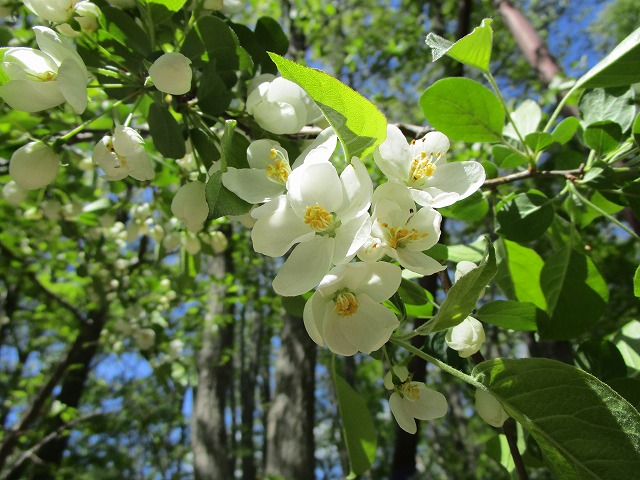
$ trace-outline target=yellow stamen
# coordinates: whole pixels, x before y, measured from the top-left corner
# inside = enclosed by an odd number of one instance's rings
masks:
[[[285,185],[291,170],[287,160],[284,157],[282,153],[272,148],[269,154],[269,160],[272,160],[272,163],[269,163],[266,168],[266,174],[270,180],[280,184]]]
[[[404,248],[408,243],[419,240],[428,236],[428,232],[421,233],[416,229],[412,229],[397,227],[392,227],[387,229],[388,237],[388,245],[395,249]],[[389,226],[383,223],[383,227],[387,228]]]
[[[339,315],[343,317],[350,316],[356,313],[358,309],[359,305],[358,300],[355,294],[348,290],[344,290],[339,292],[335,298],[335,310]]]
[[[436,165],[432,163],[433,155],[428,155],[422,150],[419,155],[412,160],[410,174],[410,182],[413,183],[419,182],[424,179],[432,176],[436,170]],[[436,157],[440,158],[440,152],[437,152]]]
[[[407,381],[399,386],[399,389],[403,396],[411,400],[418,400],[420,397],[420,395],[418,387],[414,385],[411,381]]]
[[[307,206],[304,217],[304,223],[308,225],[317,232],[324,232],[328,230],[333,226],[334,218],[332,214],[328,212],[325,208],[319,205],[312,206]]]

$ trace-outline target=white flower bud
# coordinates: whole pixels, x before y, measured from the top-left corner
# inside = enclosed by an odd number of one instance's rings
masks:
[[[468,261],[460,261],[456,266],[454,274],[454,282],[456,282],[465,275],[469,273],[478,267],[475,263]],[[485,294],[486,288],[481,290],[479,294],[478,299],[482,298]]]
[[[82,1],[76,5],[73,11],[73,17],[79,24],[81,31],[79,32],[73,29],[70,24],[66,23],[56,26],[57,30],[67,36],[80,36],[82,32],[89,33],[95,32],[99,27],[99,18],[101,13],[99,7],[88,1]]]
[[[169,355],[173,358],[177,358],[181,353],[184,349],[184,343],[179,339],[173,339],[169,344]]]
[[[209,207],[206,200],[205,188],[205,184],[199,181],[195,181],[184,185],[176,192],[171,205],[171,210],[175,216],[184,222],[188,230],[195,232],[201,231],[209,213]]]
[[[170,52],[164,54],[157,59],[149,69],[149,75],[157,89],[162,92],[174,95],[182,95],[187,93],[191,89],[192,71],[190,65],[192,61],[185,56],[177,52]]]
[[[53,149],[41,142],[31,142],[16,150],[12,155],[9,167],[9,173],[12,179],[22,188],[28,190],[32,190],[41,188],[53,182],[57,175],[60,164],[58,156]]]
[[[214,231],[210,233],[209,242],[214,252],[214,253],[218,254],[222,252],[226,249],[228,245],[228,241],[226,237],[222,232],[218,231]]]
[[[184,239],[184,247],[187,252],[192,255],[195,255],[201,251],[201,242],[196,236],[187,234]]]
[[[163,240],[163,244],[164,248],[168,250],[172,250],[179,246],[181,243],[181,239],[179,233],[175,232],[171,232],[165,236]]]
[[[446,334],[445,339],[448,346],[459,353],[460,357],[466,358],[479,351],[485,339],[485,333],[481,322],[474,318],[469,316],[462,322],[458,325],[449,329]]]
[[[93,161],[99,165],[105,173],[105,178],[110,181],[123,179],[128,175],[137,180],[142,181],[154,179],[155,173],[152,164],[144,147],[144,141],[137,131],[131,128],[117,125],[113,136],[105,136],[94,146]]]
[[[23,0],[24,5],[35,14],[44,20],[59,23],[66,22],[71,16],[74,10],[75,4],[79,2],[75,0]]]
[[[26,199],[28,195],[28,191],[18,185],[15,181],[11,180],[3,186],[2,192],[3,196],[7,202],[11,204],[16,206]]]
[[[147,328],[135,330],[134,337],[138,346],[141,350],[145,350],[149,349],[154,346],[156,337],[154,330]]]
[[[304,90],[296,84],[283,78],[277,78],[272,81],[259,84],[249,95],[246,104],[247,112],[253,116],[260,127],[270,132],[278,134],[297,134],[307,122],[308,110],[307,106],[308,96]]]
[[[481,418],[490,425],[496,427],[502,427],[502,426],[509,416],[504,409],[499,401],[491,394],[481,389],[477,389],[475,395],[475,403],[476,409]]]

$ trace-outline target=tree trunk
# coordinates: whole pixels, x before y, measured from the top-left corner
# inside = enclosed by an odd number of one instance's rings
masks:
[[[191,442],[193,453],[194,474],[195,480],[233,480],[233,465],[229,460],[229,452],[227,446],[227,433],[225,425],[226,396],[232,381],[232,364],[230,360],[229,350],[233,348],[233,321],[221,322],[220,318],[224,310],[224,290],[220,282],[214,281],[211,288],[209,304],[209,312],[205,320],[202,336],[202,344],[197,357],[198,383],[194,396],[194,403],[191,421]],[[220,281],[227,269],[225,259],[220,256],[210,260],[209,273]]]
[[[314,438],[313,434],[314,420],[314,406],[316,346],[308,336],[301,318],[286,315],[281,334],[281,344],[276,365],[276,383],[273,401],[269,412],[267,432],[267,463],[266,474],[290,480],[302,480],[315,478]]]

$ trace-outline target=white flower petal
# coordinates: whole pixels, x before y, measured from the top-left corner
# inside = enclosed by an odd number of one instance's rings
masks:
[[[410,191],[407,186],[400,184],[391,182],[387,182],[377,187],[373,193],[372,204],[374,211],[378,203],[382,201],[388,202],[390,201],[397,205],[397,208],[404,212],[407,216],[416,211],[416,206]]]
[[[316,310],[320,307],[325,307],[326,302],[318,292],[315,292],[305,304],[303,315],[303,319],[305,327],[311,339],[320,346],[324,346],[324,341],[320,331],[324,328],[322,323],[323,317],[318,317],[314,315],[314,310]]]
[[[444,162],[447,153],[450,147],[449,139],[443,134],[440,132],[434,131],[428,133],[422,138],[412,143],[411,148],[411,157],[414,158],[420,156],[421,152],[425,152],[429,157],[433,157],[435,164],[439,166]]]
[[[274,279],[273,284],[274,291],[278,294],[284,296],[293,296],[303,294],[317,286],[330,269],[334,243],[332,238],[316,236],[313,240],[299,244],[293,250]]]
[[[410,218],[406,225],[408,229],[415,229],[421,234],[427,233],[427,236],[411,242],[407,244],[406,248],[413,251],[423,251],[428,249],[437,243],[440,237],[440,226],[442,218],[440,213],[430,207],[423,207],[414,215]]]
[[[364,293],[374,301],[378,303],[384,302],[392,296],[398,289],[402,280],[401,269],[396,265],[385,262],[380,262],[376,263],[355,263],[347,273],[344,282],[346,286],[352,290]]]
[[[11,108],[27,112],[36,112],[57,106],[64,103],[65,99],[59,89],[57,81],[43,82],[36,82],[28,80],[13,80],[4,85],[0,86],[0,95]]]
[[[403,249],[394,250],[395,254],[394,256],[402,266],[411,271],[423,275],[431,275],[445,269],[446,267],[427,255],[419,251],[412,251],[405,248]]]
[[[337,136],[333,128],[329,127],[321,132],[315,140],[297,157],[292,166],[292,169],[296,168],[303,163],[316,163],[329,161],[337,145]]]
[[[371,226],[371,220],[368,214],[365,213],[360,216],[342,225],[337,229],[335,239],[336,244],[334,252],[333,263],[337,265],[343,263],[349,262],[355,255],[360,248],[370,236]]]
[[[458,195],[456,201],[466,198],[472,194],[481,187],[485,180],[486,176],[484,168],[479,162],[471,161],[466,161],[462,162],[455,162],[438,165],[437,169],[433,176],[427,180],[422,189],[428,192],[430,187],[434,187],[441,192],[454,193]],[[440,208],[451,205],[450,200],[442,198],[432,204],[433,208]]]
[[[269,201],[284,193],[285,186],[269,180],[264,169],[245,169],[247,168],[239,169],[229,167],[227,171],[222,174],[222,182],[225,187],[247,202],[256,204]]]
[[[357,347],[353,345],[340,328],[337,318],[342,318],[335,312],[332,301],[327,306],[325,312],[325,318],[322,335],[327,346],[333,353],[346,356],[350,356],[356,354],[358,351]]]
[[[329,212],[335,212],[340,208],[343,198],[341,183],[336,170],[332,163],[326,162],[321,163],[304,164],[292,171],[287,182],[288,197],[292,208],[302,219],[308,206],[319,205],[323,207]]]
[[[268,139],[261,139],[251,143],[247,149],[247,160],[251,168],[258,169],[265,169],[266,166],[271,163],[271,150],[275,149],[280,152],[288,160],[288,155],[287,151],[283,149],[279,142]]]
[[[390,180],[403,183],[408,179],[411,156],[411,152],[407,143],[406,139],[400,130],[395,125],[387,125],[387,136],[385,140],[374,152],[374,161],[386,177]]]
[[[187,93],[191,88],[192,72],[191,65],[191,60],[182,54],[175,52],[168,52],[156,59],[149,69],[149,75],[157,89],[162,92],[174,95],[182,95]]]
[[[393,415],[400,428],[411,434],[415,434],[417,431],[417,426],[414,418],[405,408],[405,399],[402,398],[398,392],[393,392],[389,400],[390,409]]]
[[[65,59],[59,67],[58,72],[58,77],[57,81],[59,85],[60,91],[66,100],[78,114],[82,114],[87,106],[87,72],[74,61],[71,59]]]
[[[427,387],[424,383],[418,382],[412,382],[412,386],[416,387],[419,392],[419,399],[415,400],[411,400],[407,398],[404,399],[403,405],[408,414],[412,415],[414,418],[422,420],[430,420],[442,417],[447,413],[448,405],[445,397],[440,393]]]
[[[409,372],[406,366],[402,365],[397,365],[392,367],[393,371],[398,378],[401,382],[405,382],[407,380]],[[383,381],[384,384],[387,389],[392,390],[394,389],[393,379],[392,374],[390,369],[385,375]]]

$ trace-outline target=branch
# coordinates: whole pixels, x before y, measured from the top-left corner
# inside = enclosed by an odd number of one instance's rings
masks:
[[[567,170],[551,170],[547,171],[535,170],[528,170],[492,179],[486,180],[481,188],[489,189],[490,188],[494,188],[500,185],[530,178],[540,178],[563,177],[570,181],[574,181],[582,176],[584,167],[584,164],[577,169]]]

